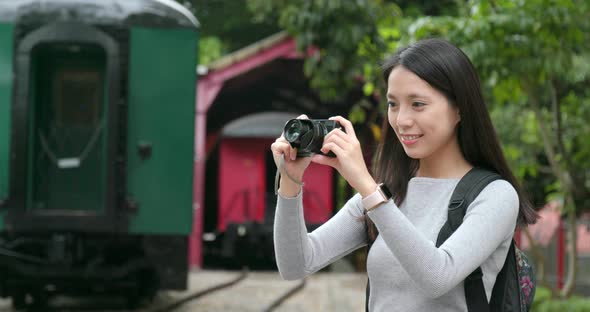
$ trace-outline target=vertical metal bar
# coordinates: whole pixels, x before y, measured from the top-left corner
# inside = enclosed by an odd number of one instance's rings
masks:
[[[558,230],[557,254],[557,289],[563,289],[564,259],[564,228],[563,221],[560,217],[559,221]]]

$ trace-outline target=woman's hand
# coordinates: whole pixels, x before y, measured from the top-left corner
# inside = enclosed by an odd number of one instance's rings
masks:
[[[370,174],[365,163],[360,145],[351,122],[340,116],[328,118],[339,122],[346,132],[336,128],[326,135],[321,150],[325,154],[330,151],[334,153],[336,157],[329,157],[317,154],[312,157],[313,162],[333,167],[345,178],[348,183],[364,197],[374,192],[377,188],[377,184]]]
[[[271,146],[271,149],[276,166],[280,171],[287,170],[288,174],[295,179],[302,181],[303,175],[306,169],[309,165],[311,161],[311,157],[296,157],[297,153],[297,149],[292,147],[282,134]],[[292,197],[296,196],[302,188],[283,173],[280,184],[280,192],[282,196]],[[280,168],[280,159],[284,156],[284,164],[285,168]],[[301,115],[296,119],[308,119],[307,115]]]

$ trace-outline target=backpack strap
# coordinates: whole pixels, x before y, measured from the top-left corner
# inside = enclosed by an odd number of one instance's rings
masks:
[[[484,188],[493,181],[502,178],[499,174],[480,168],[473,168],[459,181],[453,193],[449,202],[448,216],[447,221],[441,229],[437,238],[436,246],[439,247],[462,224],[464,216],[468,207]],[[483,274],[479,267],[467,277],[464,284],[467,305],[469,312],[488,312],[490,311],[482,279]],[[367,281],[365,307],[365,311],[369,312],[368,307],[370,291],[369,280]],[[371,248],[373,241],[369,239],[368,224],[365,223],[368,247],[367,251]]]
[[[459,181],[450,199],[448,211],[448,219],[441,229],[437,238],[436,246],[439,247],[447,240],[462,223],[467,209],[483,189],[490,183],[502,177],[498,174],[481,168],[473,168]],[[485,291],[482,278],[483,274],[481,268],[479,267],[469,275],[464,281],[464,285],[466,301],[469,312],[489,312],[490,310]]]

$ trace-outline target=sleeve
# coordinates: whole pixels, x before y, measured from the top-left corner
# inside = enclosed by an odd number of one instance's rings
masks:
[[[436,298],[445,294],[465,279],[470,273],[483,264],[504,241],[511,238],[515,229],[519,206],[518,196],[511,184],[504,180],[498,180],[489,184],[469,206],[462,224],[439,248],[414,227],[412,223],[403,215],[394,203],[390,201],[367,213],[377,227],[382,238],[415,283],[431,298]]]
[[[299,279],[317,271],[336,260],[358,248],[366,245],[365,225],[362,219],[363,213],[360,204],[360,195],[353,196],[332,218],[308,235],[304,219],[302,201],[302,191],[295,198],[288,198],[278,195],[274,226],[274,243],[277,266],[283,279],[290,280]]]

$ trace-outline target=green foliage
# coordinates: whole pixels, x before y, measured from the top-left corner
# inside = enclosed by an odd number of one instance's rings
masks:
[[[217,37],[204,37],[199,40],[199,48],[198,57],[199,57],[198,64],[207,64],[221,57],[223,49],[221,40]]]
[[[192,11],[199,21],[201,26],[199,30],[200,34],[199,51],[199,64],[207,64],[221,56],[239,49],[255,42],[280,31],[276,23],[269,21],[256,20],[253,13],[248,10],[245,1],[207,0],[208,1],[189,0],[175,0]]]
[[[377,0],[369,0],[351,1],[347,0],[287,1],[249,0],[248,4],[259,20],[273,18],[278,20],[279,25],[295,36],[300,50],[304,51],[311,47],[318,48],[318,54],[306,60],[305,71],[311,78],[311,85],[320,91],[320,95],[325,99],[336,99],[344,95],[349,90],[359,83],[360,78],[368,76],[375,77],[378,67],[378,62],[385,47],[384,40],[400,34],[395,27],[400,11],[396,5]],[[389,22],[380,34],[376,25],[381,25],[386,18]],[[372,68],[367,68],[364,64],[370,64]],[[367,86],[366,91],[372,88]]]
[[[541,312],[561,312],[565,311],[570,312],[581,312],[590,311],[590,298],[584,298],[573,296],[567,299],[557,299],[553,298],[550,290],[542,287],[537,287],[536,292],[533,304],[530,311]]]
[[[559,188],[545,194],[549,197],[564,196],[564,192],[573,192],[579,209],[586,209],[589,191],[590,143],[585,139],[589,134],[587,121],[590,117],[587,106],[590,96],[587,90],[590,74],[590,60],[588,53],[590,46],[590,5],[587,1],[559,0],[501,1],[473,0],[463,4],[462,11],[468,13],[454,17],[421,17],[409,26],[409,42],[433,36],[442,36],[461,47],[469,56],[480,73],[495,124],[505,147],[506,155],[518,176],[524,179],[537,176],[542,171],[546,175],[550,172]],[[563,184],[556,175],[557,170],[572,176],[573,182],[568,185]],[[547,136],[544,140],[540,132],[541,127],[545,128]],[[553,150],[552,160],[555,164],[550,164],[548,150]]]

